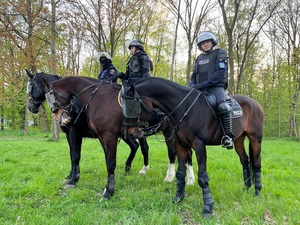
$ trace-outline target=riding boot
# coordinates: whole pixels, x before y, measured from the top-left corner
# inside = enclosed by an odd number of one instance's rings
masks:
[[[225,133],[225,135],[223,136],[221,141],[222,147],[229,149],[232,149],[233,147],[233,142],[232,137],[233,139],[232,124],[232,118],[231,107],[226,103],[221,103],[219,106],[219,110],[221,118],[221,120]]]

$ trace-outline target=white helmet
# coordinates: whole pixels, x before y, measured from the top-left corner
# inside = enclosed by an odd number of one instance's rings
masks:
[[[100,61],[101,58],[104,57],[110,60],[112,60],[111,56],[106,52],[99,52],[97,56],[97,60]]]
[[[200,50],[202,50],[201,45],[202,42],[204,41],[211,40],[212,42],[213,47],[215,47],[218,43],[218,41],[216,37],[212,32],[208,31],[203,31],[205,32],[201,32],[197,38],[196,43],[197,41],[197,46],[198,46]]]

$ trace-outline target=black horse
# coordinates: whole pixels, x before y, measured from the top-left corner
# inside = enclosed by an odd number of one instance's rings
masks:
[[[83,137],[97,138],[97,135],[90,129],[87,116],[85,112],[77,113],[82,109],[80,108],[71,113],[71,122],[66,125],[61,126],[62,131],[65,133],[69,145],[71,164],[71,170],[68,176],[65,178],[66,188],[71,188],[75,186],[80,177],[80,170],[81,146]],[[45,100],[45,88],[41,80],[46,79],[50,83],[51,83],[62,78],[61,76],[42,73],[32,74],[26,70],[29,79],[27,91],[29,95],[29,103],[28,110],[33,113],[38,113],[38,109]],[[139,144],[134,138],[130,137],[126,139],[123,138],[124,142],[128,144],[131,150],[130,154],[126,162],[125,171],[129,172],[140,142],[141,150],[144,157],[144,167],[138,172],[144,175],[149,168],[148,160],[149,162],[148,153],[149,148],[145,137],[139,139]],[[175,155],[171,144],[169,147],[169,156],[170,162],[168,167],[167,174],[164,180],[166,182],[170,182],[174,179],[175,173]],[[193,184],[194,180],[191,157],[188,162],[188,167],[190,171],[188,178],[188,184]],[[168,130],[170,128],[166,122],[156,132],[162,131],[169,135]],[[101,81],[90,78],[91,81],[99,83]],[[114,84],[114,85],[118,91],[121,87],[121,86]],[[166,136],[167,140],[168,136]]]
[[[129,88],[128,92],[134,93],[136,92],[143,104],[155,106],[165,113],[171,122],[178,141],[175,143],[179,164],[176,174],[177,182],[177,188],[174,202],[180,202],[184,199],[186,168],[184,163],[188,155],[189,148],[193,148],[196,155],[198,166],[198,181],[199,185],[202,189],[204,203],[203,216],[211,216],[214,202],[209,187],[209,178],[206,168],[207,159],[206,150],[206,145],[220,145],[223,131],[213,109],[213,106],[209,106],[206,94],[200,91],[186,87],[165,79],[159,78],[145,78]],[[264,115],[262,107],[254,100],[248,97],[237,95],[230,96],[237,101],[242,108],[238,111],[233,111],[233,114],[240,115],[233,119],[234,146],[236,151],[239,156],[243,169],[244,183],[247,189],[251,187],[253,178],[255,190],[255,195],[259,195],[262,188],[261,177],[261,145],[263,134]],[[249,140],[249,158],[245,150],[244,143],[246,136]],[[136,133],[137,127],[128,127],[128,133],[132,134]]]

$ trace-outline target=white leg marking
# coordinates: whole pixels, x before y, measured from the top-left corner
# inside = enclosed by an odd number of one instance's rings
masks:
[[[195,179],[194,174],[193,167],[187,164],[186,167],[187,165],[187,170],[188,174],[187,179],[187,185],[194,185]]]
[[[145,175],[146,173],[149,169],[149,165],[147,166],[144,165],[143,167],[139,172],[139,174]]]
[[[174,180],[175,174],[175,165],[174,163],[170,164],[169,162],[166,178],[165,176],[164,182],[172,182]]]

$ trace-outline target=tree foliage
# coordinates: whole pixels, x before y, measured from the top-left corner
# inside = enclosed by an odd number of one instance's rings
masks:
[[[193,63],[199,51],[194,41],[201,30],[212,30],[218,36],[221,47],[229,50],[229,93],[239,93],[256,99],[263,107],[266,114],[265,123],[265,134],[271,136],[291,136],[300,137],[299,104],[300,82],[299,74],[300,52],[299,1],[295,0],[260,1],[230,0],[207,1],[187,0],[162,1],[104,0],[90,1],[70,0],[48,1],[40,0],[36,1],[22,0],[18,1],[2,0],[0,7],[0,37],[1,51],[0,63],[1,67],[0,78],[0,121],[2,130],[7,126],[17,129],[24,127],[28,120],[33,120],[36,125],[46,130],[51,120],[50,114],[46,115],[44,124],[39,116],[30,114],[26,119],[26,90],[27,77],[24,69],[28,69],[33,73],[40,71],[54,71],[61,76],[80,75],[97,78],[101,67],[96,56],[99,51],[107,51],[113,58],[113,62],[119,71],[124,71],[129,58],[128,41],[134,37],[144,42],[145,48],[155,66],[151,76],[159,76],[186,85],[189,81]],[[55,34],[51,28],[51,3],[56,5]],[[55,47],[51,44],[55,35]],[[55,59],[55,70],[53,70],[53,59]],[[10,123],[4,125],[4,119]],[[55,49],[55,57],[51,56]]]

